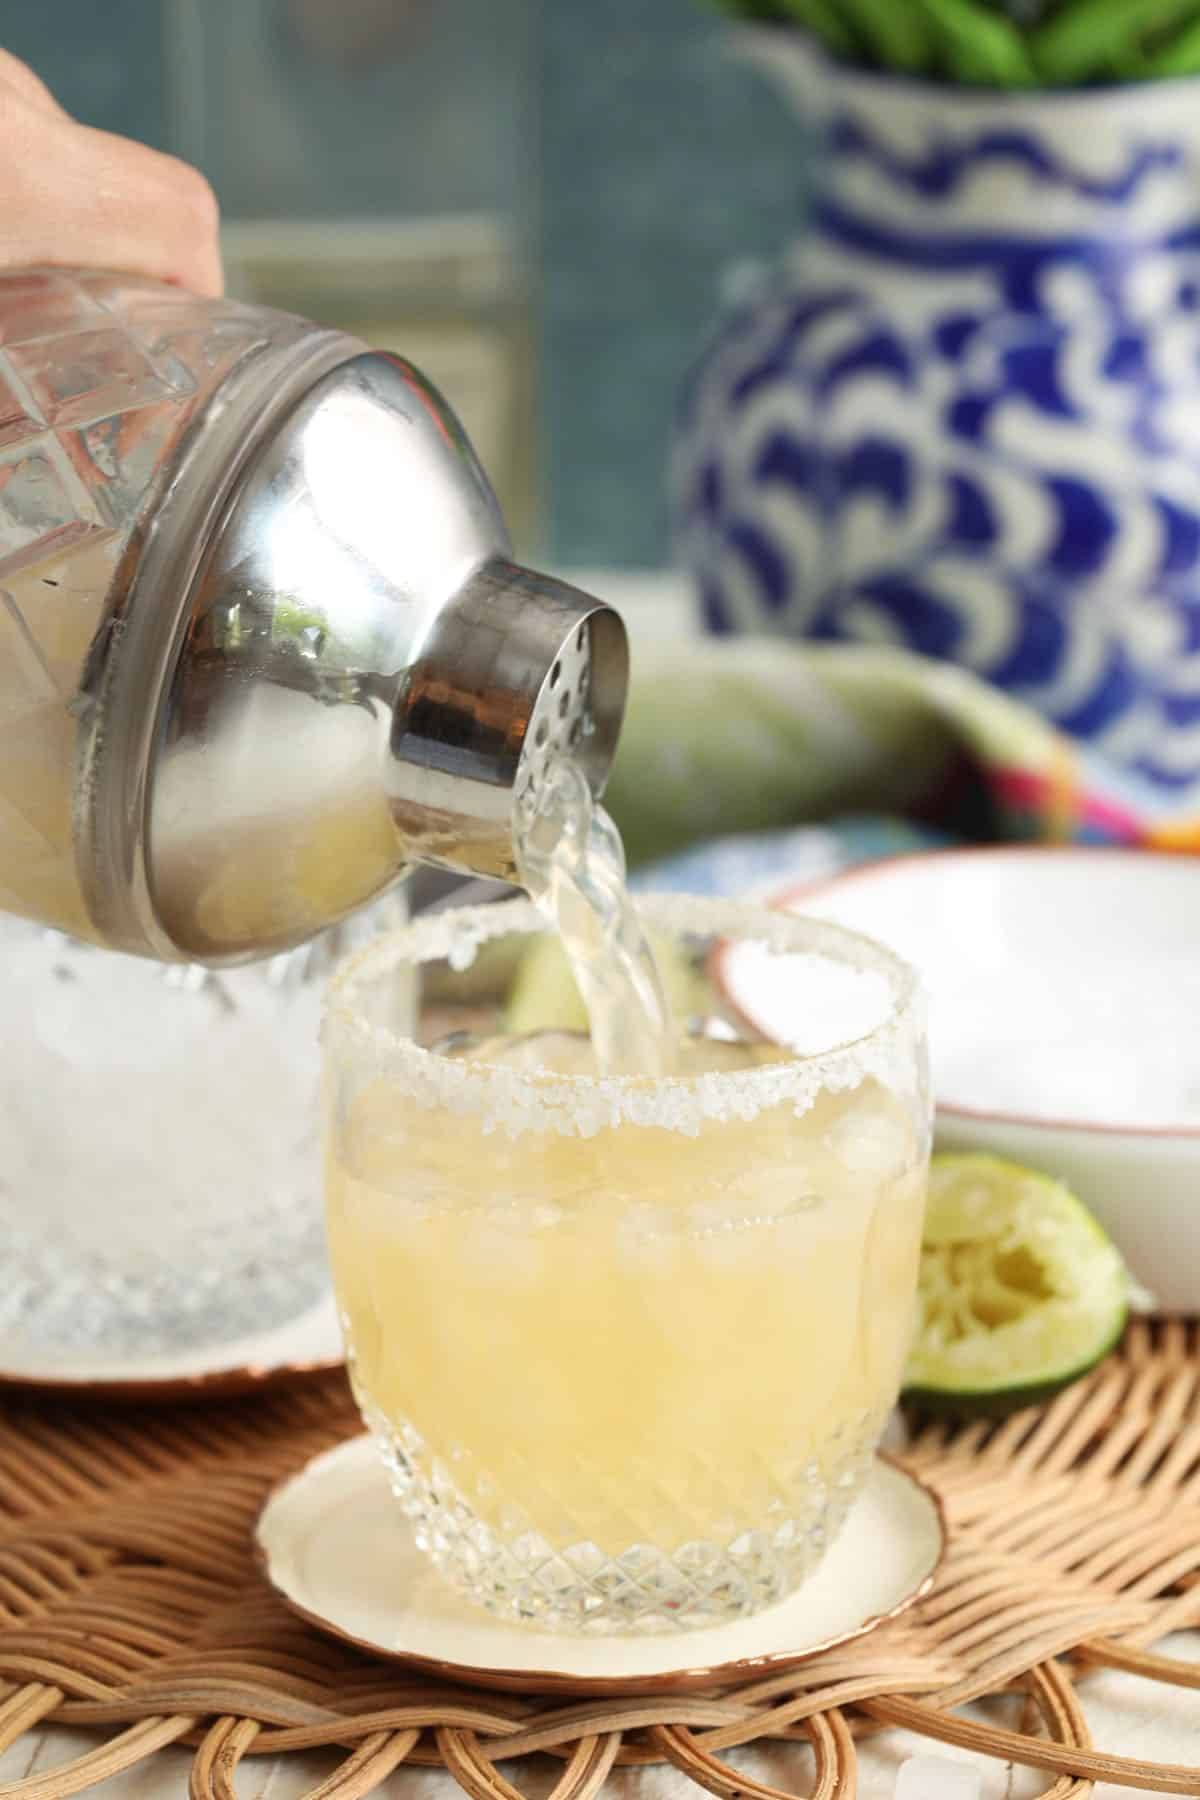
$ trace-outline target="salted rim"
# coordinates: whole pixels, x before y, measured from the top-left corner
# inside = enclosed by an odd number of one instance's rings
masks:
[[[670,894],[636,897],[637,910],[651,926],[760,943],[785,954],[817,954],[850,970],[880,973],[889,984],[890,1004],[882,1019],[865,1034],[808,1055],[783,1050],[780,1060],[755,1069],[650,1078],[633,1075],[594,1076],[530,1071],[447,1058],[391,1028],[367,1021],[355,1005],[359,984],[384,978],[402,964],[444,959],[460,970],[469,967],[482,945],[502,937],[546,931],[546,920],[532,902],[523,898],[423,915],[347,959],[334,974],[325,1003],[321,1040],[328,1056],[349,1044],[372,1053],[404,1075],[406,1097],[427,1108],[485,1117],[487,1130],[500,1128],[515,1136],[528,1128],[582,1137],[621,1124],[666,1128],[692,1135],[703,1119],[748,1118],[787,1099],[799,1110],[825,1091],[847,1090],[871,1074],[894,1084],[897,1061],[912,1052],[924,1029],[924,1002],[916,972],[897,954],[866,936],[829,921],[800,918],[769,907]]]

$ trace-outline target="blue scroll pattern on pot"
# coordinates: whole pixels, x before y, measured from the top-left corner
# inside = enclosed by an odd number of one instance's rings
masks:
[[[770,57],[809,115],[824,123],[826,177],[804,236],[724,323],[684,395],[674,479],[677,533],[710,629],[889,642],[970,667],[1141,776],[1172,790],[1200,780],[1200,83],[1072,96],[974,97],[819,68],[795,33],[774,33]]]

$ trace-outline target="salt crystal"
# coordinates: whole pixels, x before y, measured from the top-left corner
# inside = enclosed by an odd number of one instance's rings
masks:
[[[464,923],[460,923],[458,928],[451,937],[447,946],[446,959],[451,970],[457,973],[464,973],[472,967],[483,941],[482,934],[470,930]],[[461,915],[455,915],[457,923],[461,919]]]
[[[895,1791],[895,1800],[981,1800],[982,1782],[978,1769],[968,1764],[939,1757],[917,1756],[907,1760],[900,1768]]]

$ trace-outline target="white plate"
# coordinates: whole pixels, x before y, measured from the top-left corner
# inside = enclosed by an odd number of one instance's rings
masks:
[[[245,1391],[279,1379],[339,1366],[344,1358],[334,1297],[326,1296],[299,1317],[278,1327],[220,1345],[153,1356],[100,1354],[30,1342],[13,1334],[0,1335],[0,1384],[42,1387],[123,1397],[153,1399]]]
[[[855,929],[887,945],[916,966],[930,999],[930,1028],[939,1149],[988,1152],[1044,1170],[1070,1184],[1112,1236],[1158,1311],[1200,1314],[1200,858],[1115,849],[1000,846],[937,852],[885,860],[779,896],[776,904]],[[769,1035],[784,1038],[800,1000],[780,983],[764,984],[738,945],[723,960],[722,976],[733,1004]]]
[[[698,1688],[762,1668],[781,1669],[858,1635],[907,1608],[927,1590],[944,1551],[944,1525],[936,1498],[902,1468],[880,1456],[841,1532],[820,1566],[795,1595],[759,1615],[718,1627],[658,1636],[566,1636],[513,1625],[474,1607],[451,1588],[417,1549],[372,1440],[364,1434],[316,1457],[272,1492],[259,1518],[256,1542],[269,1579],[285,1601],[319,1628],[370,1651],[467,1684],[524,1691],[606,1692]]]

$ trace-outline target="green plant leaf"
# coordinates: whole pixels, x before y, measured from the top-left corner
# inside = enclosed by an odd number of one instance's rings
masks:
[[[1200,72],[1200,0],[714,0],[722,12],[747,20],[796,26],[808,32],[839,60],[960,84],[997,88],[1068,87],[1103,80],[1128,82]]]
[[[911,6],[891,0],[853,0],[852,11],[861,37],[875,61],[884,67],[912,73],[928,72],[933,60],[933,45],[927,24]]]
[[[863,47],[857,34],[847,22],[846,9],[838,0],[778,0],[780,14],[812,31],[833,53],[844,58],[858,60],[862,57]]]
[[[1046,85],[1077,85],[1102,77],[1120,78],[1144,72],[1143,46],[1147,36],[1197,17],[1197,0],[1076,0],[1030,34],[1030,48],[1039,79]]]
[[[940,46],[939,61],[942,71],[956,81],[968,84],[1001,87],[1022,87],[1036,84],[1037,75],[1023,34],[1010,21],[965,0],[909,0],[924,15]]]
[[[1147,56],[1142,71],[1145,76],[1153,78],[1182,77],[1200,72],[1200,18],[1195,18],[1166,44]]]
[[[756,23],[787,23],[788,15],[784,0],[712,0],[718,10],[730,16]]]

